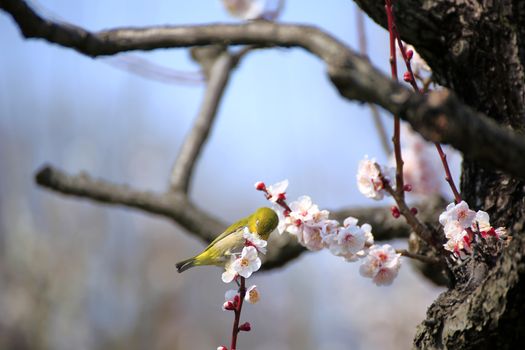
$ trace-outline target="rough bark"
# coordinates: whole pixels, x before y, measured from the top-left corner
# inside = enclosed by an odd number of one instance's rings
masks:
[[[432,0],[420,1],[397,1],[396,14],[402,38],[415,46],[419,53],[426,59],[439,83],[452,89],[462,101],[478,111],[485,114],[502,126],[522,133],[525,127],[525,82],[524,75],[525,53],[525,2],[517,0],[489,1],[457,0]],[[419,327],[414,342],[414,349],[483,349],[487,348],[510,349],[525,339],[525,322],[522,316],[525,310],[524,289],[524,245],[523,230],[525,218],[525,182],[490,167],[483,166],[469,157],[466,152],[463,166],[461,190],[463,198],[474,208],[488,211],[495,225],[507,226],[514,239],[494,265],[476,261],[466,264],[464,269],[455,270],[457,281],[455,286],[440,296],[428,311],[427,318]],[[382,0],[355,0],[382,27],[386,24]],[[467,273],[468,278],[459,275]]]

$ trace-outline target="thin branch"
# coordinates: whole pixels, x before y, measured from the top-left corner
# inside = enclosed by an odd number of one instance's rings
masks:
[[[493,121],[460,102],[452,93],[445,91],[432,92],[426,97],[410,91],[407,87],[392,81],[369,63],[366,59],[357,54],[333,37],[314,27],[299,25],[279,24],[260,21],[237,25],[218,25],[135,28],[117,29],[93,33],[76,26],[49,21],[39,17],[23,0],[0,0],[0,7],[11,14],[26,37],[38,37],[74,49],[89,56],[108,55],[131,50],[151,50],[160,48],[200,46],[220,43],[226,45],[253,45],[291,47],[301,47],[316,55],[326,63],[331,80],[344,98],[377,104],[410,123],[413,128],[429,141],[450,144],[463,153],[465,157],[479,162],[487,167],[500,169],[520,178],[525,178],[525,140],[521,135],[504,128]]]
[[[204,98],[201,104],[199,112],[194,124],[190,132],[186,137],[172,171],[170,182],[171,192],[189,193],[188,192],[193,170],[200,153],[207,139],[217,113],[218,108],[229,79],[231,71],[236,65],[237,61],[237,57],[224,50],[214,62],[209,72],[209,77]]]
[[[382,147],[385,153],[389,157],[392,152],[389,139],[379,112],[378,108],[373,104],[369,102],[368,106],[371,112],[375,128],[377,130]],[[355,10],[356,12],[356,24],[358,36],[359,48],[359,52],[364,56],[368,57],[368,48],[366,30],[365,31],[364,15],[362,11],[356,6]]]
[[[435,257],[410,252],[410,251],[403,249],[398,249],[395,251],[403,256],[413,259],[418,260],[425,263],[433,264],[437,264],[441,262],[441,260]]]

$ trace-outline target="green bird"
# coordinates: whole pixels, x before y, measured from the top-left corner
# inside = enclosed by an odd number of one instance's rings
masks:
[[[266,207],[261,207],[249,216],[239,220],[230,226],[210,243],[203,252],[191,258],[182,261],[176,264],[177,271],[180,273],[192,267],[208,265],[224,266],[229,261],[232,254],[241,250],[246,240],[243,236],[245,228],[249,228],[250,232],[260,239],[267,240],[270,234],[274,231],[278,224],[279,219],[274,210]]]

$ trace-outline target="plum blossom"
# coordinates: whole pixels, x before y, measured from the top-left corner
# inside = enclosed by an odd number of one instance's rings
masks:
[[[468,205],[465,201],[461,201],[461,202],[457,204],[451,203],[446,207],[446,211],[439,215],[439,221],[444,227],[450,221],[458,221],[462,228],[470,228],[476,215],[476,213],[472,210],[470,210]]]
[[[263,0],[222,0],[223,4],[228,12],[233,16],[245,20],[250,20],[257,19],[262,17],[264,13],[265,1]]]
[[[261,261],[258,255],[257,249],[252,246],[245,246],[242,251],[240,257],[238,258],[231,264],[234,271],[239,275],[245,278],[249,278],[253,272],[257,271],[261,266]]]
[[[230,261],[226,263],[225,268],[225,270],[222,275],[222,281],[225,283],[230,283],[237,276],[237,272],[234,268],[233,262],[236,260],[236,256],[232,255],[231,257],[230,255]]]
[[[266,254],[266,251],[267,241],[259,238],[254,235],[247,226],[243,231],[243,236],[247,243],[245,244],[255,247],[257,251],[263,254]]]
[[[272,21],[276,19],[280,14],[284,6],[284,0],[273,0],[275,1],[267,0],[222,0],[223,4],[232,16],[245,20],[263,19]]]
[[[500,239],[506,236],[508,231],[503,227],[499,227],[495,229],[491,226],[489,214],[481,210],[479,210],[476,215],[473,221],[471,229],[476,233],[479,229],[479,234],[483,237],[492,236],[496,237]]]
[[[256,285],[254,285],[247,289],[245,297],[245,301],[249,302],[249,303],[253,304],[257,303],[260,299],[260,294],[258,290]]]
[[[351,259],[360,251],[361,251],[365,248],[366,238],[366,234],[364,230],[357,225],[349,225],[341,228],[336,232],[338,233],[333,234],[330,240],[329,248],[332,253],[337,256],[347,257]]]
[[[274,203],[278,201],[280,199],[286,199],[286,195],[285,197],[287,187],[289,183],[287,179],[267,187],[267,199],[272,202]]]
[[[455,220],[450,220],[452,221],[447,222],[444,228],[445,235],[448,240],[444,245],[445,250],[447,250],[457,254],[461,251],[464,250],[470,253],[471,251],[471,241],[468,233],[463,227],[459,221]]]
[[[285,218],[281,221],[278,227],[279,232],[281,233],[285,231],[298,236],[302,235],[304,228],[309,227],[313,230],[317,229],[318,224],[327,219],[329,215],[329,212],[325,210],[319,210],[318,206],[312,202],[312,199],[308,196],[301,196],[298,200],[291,203],[290,206],[291,212],[286,216],[281,213],[281,217]]]
[[[390,180],[392,171],[389,167],[379,167],[374,158],[370,159],[367,157],[359,162],[357,176],[357,185],[360,192],[369,199],[382,200],[385,194],[384,185],[380,175],[383,173],[383,175],[386,180]]]
[[[376,285],[390,285],[397,275],[400,268],[400,258],[401,254],[396,253],[395,249],[391,246],[387,244],[382,246],[373,246],[369,248],[368,255],[363,259],[363,263],[360,267],[360,272],[362,276],[371,278]]]

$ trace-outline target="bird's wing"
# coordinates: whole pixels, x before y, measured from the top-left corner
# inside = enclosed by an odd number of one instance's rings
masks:
[[[210,243],[206,249],[207,250],[216,243],[232,233],[240,230],[244,230],[248,222],[247,217],[236,222],[229,227],[222,233],[218,236]]]

